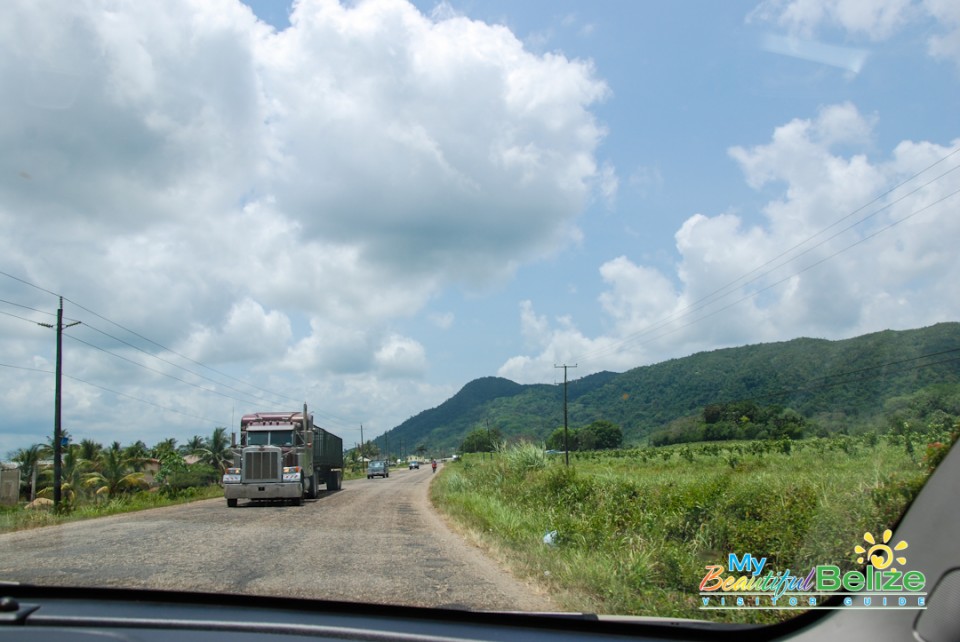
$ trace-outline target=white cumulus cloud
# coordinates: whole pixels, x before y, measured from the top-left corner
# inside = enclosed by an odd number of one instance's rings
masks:
[[[950,293],[960,275],[953,242],[960,237],[960,221],[952,214],[960,197],[960,183],[955,164],[941,163],[959,143],[902,142],[885,157],[872,159],[857,149],[872,148],[876,119],[862,115],[851,103],[825,106],[814,119],[796,119],[775,129],[769,143],[729,149],[749,185],[778,194],[761,209],[761,223],[749,225],[735,213],[693,214],[674,235],[679,259],[674,274],[642,265],[622,255],[599,267],[607,289],[598,297],[610,325],[604,333],[592,338],[575,329],[569,320],[549,320],[537,314],[531,301],[522,304],[521,325],[526,334],[539,337],[533,354],[510,358],[499,371],[520,381],[540,381],[551,359],[579,360],[580,373],[637,366],[710,348],[789,339],[799,336],[842,338],[879,330],[911,328],[960,317],[960,305]]]

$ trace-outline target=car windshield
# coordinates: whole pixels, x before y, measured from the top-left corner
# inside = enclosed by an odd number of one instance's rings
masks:
[[[0,401],[4,416],[0,439],[0,582],[290,597],[487,611],[562,612],[763,624],[778,623],[846,596],[862,608],[870,571],[917,571],[920,547],[897,532],[898,521],[960,432],[960,215],[960,12],[946,0],[747,0],[743,2],[534,0],[165,0],[58,2],[4,0],[0,38]],[[921,609],[929,585],[907,575],[889,596]],[[357,528],[363,514],[377,514],[378,532]]]

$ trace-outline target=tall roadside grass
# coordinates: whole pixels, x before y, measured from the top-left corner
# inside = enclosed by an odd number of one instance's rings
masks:
[[[883,440],[845,437],[788,442],[745,442],[642,449],[601,453],[571,453],[571,467],[564,467],[563,458],[547,456],[542,448],[526,443],[502,449],[489,459],[469,455],[456,465],[447,466],[431,488],[433,504],[482,543],[492,548],[522,576],[536,580],[555,596],[562,608],[573,611],[766,623],[791,616],[789,612],[700,610],[699,585],[709,564],[726,564],[729,552],[767,558],[767,569],[806,569],[831,562],[846,570],[857,568],[853,548],[867,531],[878,533],[893,524],[925,480],[927,470],[913,452]]]
[[[22,506],[0,508],[0,533],[29,529],[88,519],[173,505],[214,498],[223,497],[223,489],[218,486],[210,486],[185,489],[173,496],[152,492],[140,492],[128,495],[122,495],[105,501],[82,503],[58,514],[47,508],[27,509]]]

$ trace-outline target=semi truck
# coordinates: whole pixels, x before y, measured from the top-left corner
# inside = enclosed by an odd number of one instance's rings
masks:
[[[225,470],[222,481],[228,507],[236,507],[239,499],[258,500],[290,500],[297,505],[302,505],[304,498],[317,498],[322,483],[328,491],[340,490],[342,484],[343,462],[342,439],[317,426],[305,403],[302,412],[267,412],[248,414],[241,418],[239,447],[233,447],[233,465]]]

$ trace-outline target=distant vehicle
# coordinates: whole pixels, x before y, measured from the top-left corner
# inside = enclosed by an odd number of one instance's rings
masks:
[[[371,479],[378,476],[385,478],[389,478],[389,465],[387,461],[383,460],[369,461],[367,472],[367,478]]]
[[[409,464],[409,468],[410,470],[419,469],[420,465],[418,461],[411,461]]]

